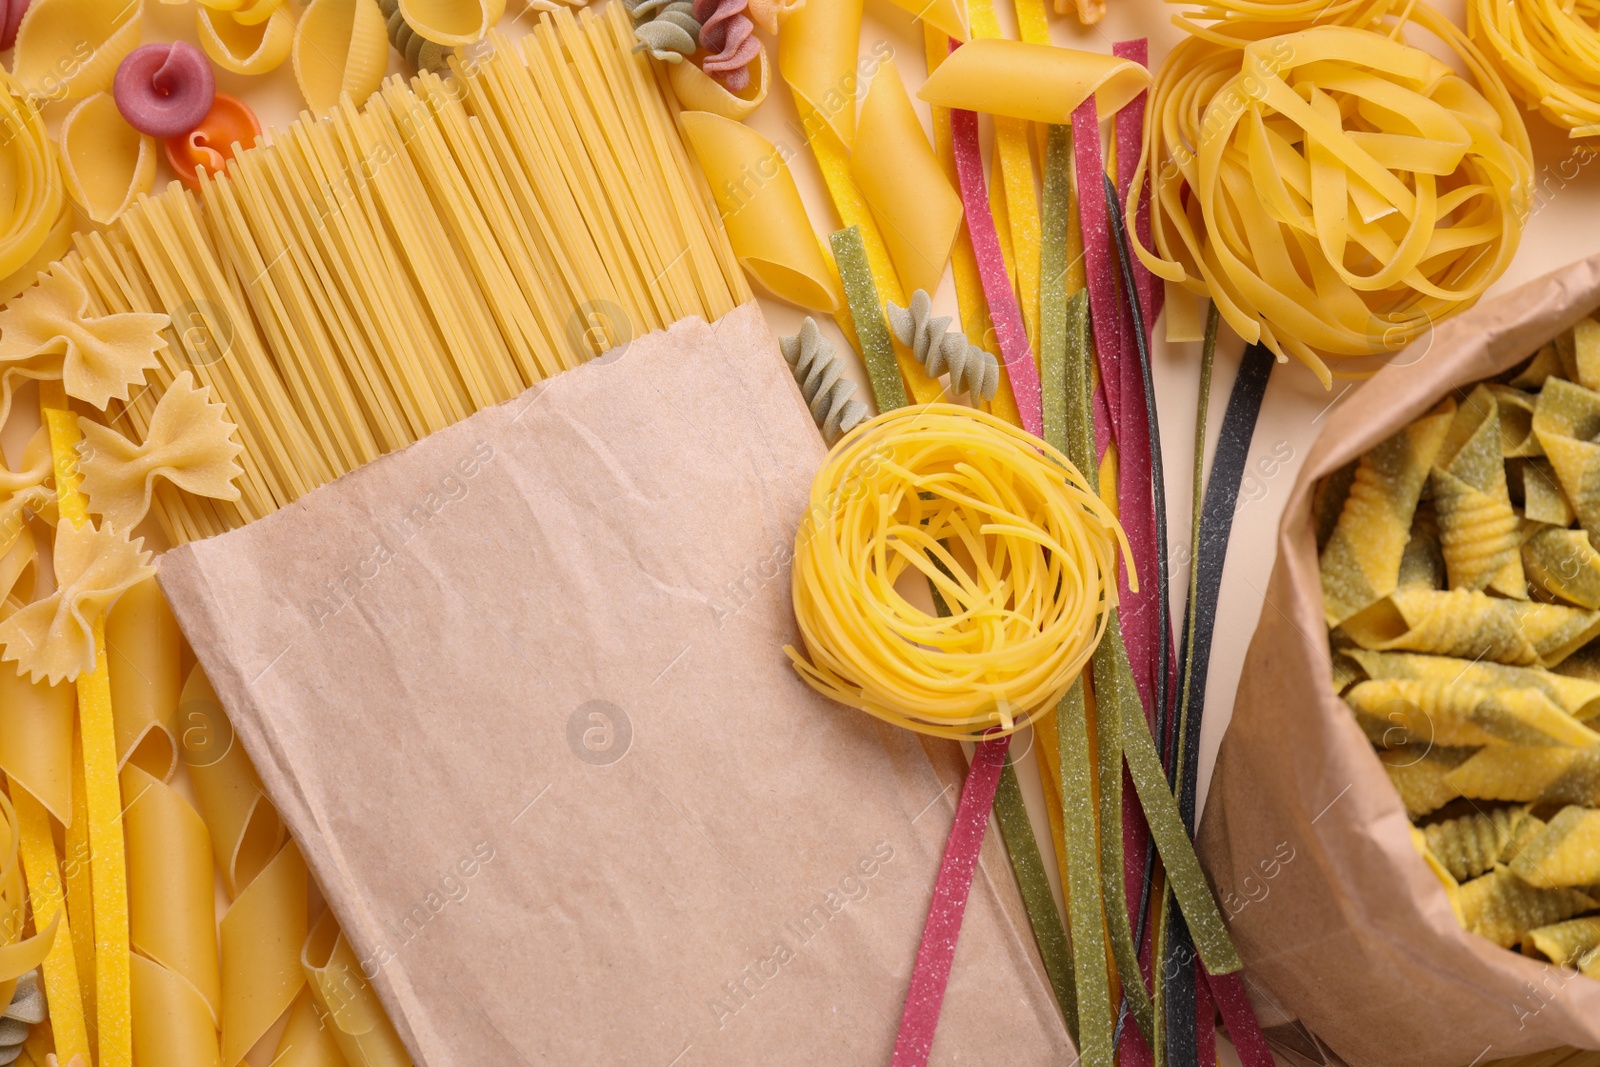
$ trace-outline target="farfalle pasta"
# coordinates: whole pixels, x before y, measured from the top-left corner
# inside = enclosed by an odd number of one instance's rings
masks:
[[[84,436],[79,471],[90,511],[120,529],[132,529],[148,511],[157,479],[164,479],[191,495],[227,500],[239,500],[240,492],[233,482],[243,471],[235,460],[244,447],[235,439],[236,426],[226,420],[225,407],[209,401],[209,389],[195,387],[192,375],[185,371],[174,380],[155,407],[143,442],[136,445],[114,429],[81,418],[80,428]]]
[[[35,681],[45,680],[54,685],[93,669],[97,650],[92,621],[135,584],[153,574],[149,552],[142,548],[142,542],[130,540],[127,531],[85,523],[62,522],[57,525],[53,562],[58,587],[53,593],[14,612],[0,624],[0,661],[17,663],[18,669]]]
[[[143,381],[145,372],[160,365],[155,353],[167,345],[160,332],[169,324],[167,315],[131,312],[97,315],[91,311],[88,292],[77,277],[63,269],[52,269],[31,289],[0,312],[0,422],[9,404],[14,377],[62,381],[68,395],[104,410],[111,399],[128,400],[130,387]]]
[[[112,95],[98,92],[81,100],[64,118],[59,133],[61,174],[68,193],[93,222],[104,225],[114,221],[138,196],[148,193],[154,186],[157,155],[155,140],[130,126],[122,116]]]
[[[1473,302],[1502,274],[1519,244],[1530,198],[1531,161],[1521,116],[1460,34],[1422,4],[1414,16],[1456,48],[1478,76],[1476,88],[1429,54],[1375,30],[1326,25],[1278,35],[1274,25],[1232,19],[1208,40],[1193,36],[1175,48],[1161,68],[1151,95],[1145,147],[1135,186],[1148,174],[1153,184],[1150,249],[1135,245],[1143,263],[1160,278],[1211,298],[1236,333],[1307,364],[1327,385],[1333,372],[1328,361],[1394,351]],[[1129,233],[1138,230],[1130,207]]]

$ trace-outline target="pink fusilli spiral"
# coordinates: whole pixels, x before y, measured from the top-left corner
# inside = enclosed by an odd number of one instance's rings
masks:
[[[762,43],[754,35],[754,24],[746,15],[748,0],[694,0],[694,15],[702,24],[700,44],[710,55],[702,62],[702,69],[722,82],[730,91],[738,92],[747,88],[750,82],[749,64],[762,52]]]

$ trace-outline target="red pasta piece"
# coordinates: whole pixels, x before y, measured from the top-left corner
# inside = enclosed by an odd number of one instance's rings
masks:
[[[747,88],[750,81],[749,66],[760,53],[762,46],[760,40],[754,36],[754,24],[746,15],[749,0],[694,0],[693,15],[702,23],[700,47],[711,54],[701,63],[702,71],[719,79],[730,91],[739,92]]]
[[[195,129],[210,112],[215,96],[215,80],[209,61],[196,46],[180,41],[142,46],[127,55],[117,69],[113,89],[115,102],[124,118],[139,132],[158,138],[176,137]]]
[[[1118,167],[1117,183],[1120,200],[1125,204],[1129,202],[1134,164],[1141,154],[1144,121],[1148,92],[1143,90],[1115,116],[1115,127]],[[1161,309],[1164,287],[1155,283],[1154,276],[1136,256],[1131,263],[1135,283],[1139,296],[1147,337],[1153,334],[1156,319]],[[1143,247],[1150,248],[1150,194],[1148,179],[1141,185],[1135,220],[1136,233]],[[1114,43],[1112,51],[1114,56],[1133,60],[1143,66],[1148,66],[1148,43],[1146,38]]]
[[[10,49],[14,46],[19,26],[30,5],[30,0],[7,0],[4,6],[4,16],[3,26],[0,26],[0,50]]]

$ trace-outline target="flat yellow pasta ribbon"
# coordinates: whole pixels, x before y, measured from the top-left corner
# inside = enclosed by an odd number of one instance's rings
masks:
[[[809,508],[797,536],[791,593],[807,655],[785,649],[801,678],[825,696],[906,728],[936,736],[969,740],[1010,733],[1054,709],[1099,642],[1116,599],[1114,575],[1128,548],[1118,522],[1065,457],[1030,435],[982,411],[939,404],[890,411],[856,429],[831,455],[813,483]],[[910,570],[930,581],[952,610],[948,617],[936,617],[898,596],[894,583]]]
[[[80,447],[82,487],[91,510],[116,529],[131,529],[147,514],[158,477],[193,495],[235,501],[241,496],[234,482],[243,471],[235,460],[244,447],[235,439],[236,427],[226,419],[226,407],[209,401],[210,389],[197,386],[187,370],[176,377],[155,407],[143,442],[136,445],[115,430],[86,419],[79,420],[85,443]]]
[[[104,225],[114,221],[138,196],[148,193],[155,186],[156,148],[154,139],[141,133],[125,122],[111,94],[102,92],[85,97],[64,117],[59,135],[62,177],[69,195],[93,222]]]
[[[1433,56],[1376,31],[1328,25],[1251,41],[1279,27],[1242,25],[1230,45],[1191,37],[1172,51],[1156,79],[1136,188],[1148,172],[1153,180],[1152,250],[1135,247],[1153,273],[1214,300],[1223,316],[1242,337],[1303,361],[1327,385],[1333,376],[1326,359],[1371,355],[1396,350],[1472,303],[1501,275],[1516,251],[1527,214],[1532,170],[1523,122],[1489,72],[1482,72],[1476,89]],[[1427,8],[1428,28],[1449,36],[1448,24]]]
[[[292,65],[301,93],[312,111],[320,115],[334,108],[346,93],[359,104],[377,91],[387,68],[389,49],[385,20],[375,0],[313,0],[300,17],[291,50]]]
[[[1004,39],[975,39],[955,51],[929,77],[918,96],[928,103],[1051,124],[1069,123],[1074,108],[1092,95],[1096,98],[1097,110],[1103,118],[1114,114],[1150,85],[1150,75],[1142,65],[1110,55]]]

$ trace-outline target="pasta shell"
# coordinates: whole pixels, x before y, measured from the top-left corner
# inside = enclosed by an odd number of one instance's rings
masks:
[[[311,110],[321,115],[336,105],[343,93],[361,102],[378,89],[387,68],[389,49],[385,21],[375,0],[312,0],[299,21],[291,51],[294,72],[303,96]]]
[[[1421,742],[1458,746],[1474,746],[1502,742],[1525,745],[1565,745],[1588,748],[1600,743],[1600,736],[1581,724],[1537,689],[1491,689],[1470,685],[1410,680],[1362,681],[1344,697],[1351,707],[1367,717],[1385,721]]]
[[[276,5],[267,19],[257,24],[243,24],[234,15],[214,11],[204,6],[196,8],[198,37],[202,48],[212,60],[225,70],[244,75],[260,75],[277,68],[288,58],[295,38],[295,25],[292,15],[283,7]]]
[[[683,62],[667,65],[669,78],[677,98],[684,110],[709,112],[735,121],[742,121],[765,101],[770,83],[770,64],[765,46],[750,64],[751,82],[745,90],[735,93],[707,74],[694,62]]]
[[[77,99],[111,88],[119,63],[138,45],[144,8],[143,0],[34,0],[22,21],[17,34],[12,71],[28,97],[47,101]]]
[[[500,19],[505,10],[505,0],[400,0],[399,7],[403,18],[422,38],[444,45],[459,46],[473,43],[483,38]]]
[[[62,176],[68,193],[94,223],[105,225],[117,218],[140,195],[150,192],[154,184],[157,154],[154,140],[131,127],[122,116],[112,95],[102,92],[82,99],[63,120],[59,136]]]

